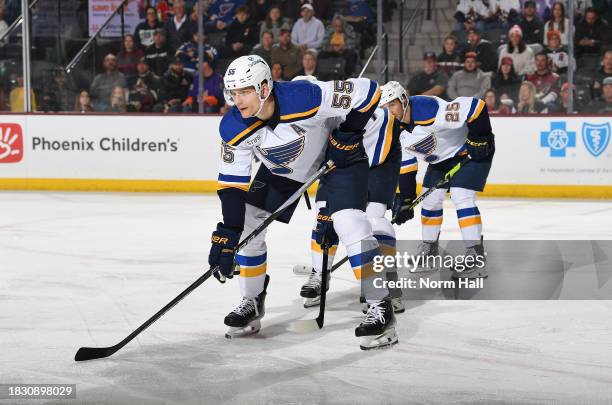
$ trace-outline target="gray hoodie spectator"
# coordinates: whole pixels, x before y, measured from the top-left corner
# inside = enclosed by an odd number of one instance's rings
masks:
[[[461,96],[483,98],[486,91],[490,86],[490,76],[477,68],[476,59],[476,54],[473,52],[468,52],[465,57],[464,65],[464,69],[453,74],[448,83],[447,93],[450,99],[454,99]]]

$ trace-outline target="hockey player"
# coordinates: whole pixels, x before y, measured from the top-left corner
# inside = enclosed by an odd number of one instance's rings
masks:
[[[336,233],[350,253],[359,259],[354,264],[365,274],[366,297],[370,305],[366,318],[355,330],[356,335],[363,337],[361,346],[365,349],[398,342],[394,326],[395,320],[386,288],[374,288],[373,280],[376,275],[372,270],[372,258],[380,251],[365,212],[367,197],[367,177],[368,165],[363,146],[363,128],[377,106],[380,96],[378,85],[367,79],[313,83],[305,81],[273,83],[268,65],[258,56],[249,55],[234,60],[228,67],[224,80],[226,98],[234,105],[221,120],[222,153],[217,191],[222,203],[223,220],[213,233],[209,261],[210,266],[218,266],[224,276],[232,278],[234,259],[240,266],[239,284],[242,296],[240,304],[226,316],[225,323],[229,328],[226,337],[231,338],[258,332],[265,309],[264,304],[269,277],[266,273],[266,256],[265,231],[238,252],[234,252],[241,236],[246,236],[274,211],[318,169],[324,158],[333,160],[336,168],[324,178],[329,185],[328,208],[334,223],[322,221],[317,229],[317,240],[332,240]],[[250,186],[252,161],[254,154],[262,163]],[[344,122],[336,128],[330,128],[328,117],[345,117]],[[289,222],[297,202],[278,219],[282,222]]]
[[[460,97],[448,102],[436,97],[424,96],[416,96],[408,97],[402,86],[396,82],[389,82],[382,87],[381,105],[389,110],[402,124],[404,130],[401,135],[402,148],[408,152],[429,163],[423,182],[424,191],[436,184],[460,160],[469,153],[471,161],[459,170],[444,188],[438,189],[428,196],[422,203],[421,215],[423,243],[420,250],[425,256],[438,254],[438,242],[443,212],[443,202],[448,191],[456,208],[463,239],[467,250],[466,256],[484,255],[484,248],[482,242],[482,224],[479,210],[476,204],[476,191],[483,191],[490,170],[495,149],[494,139],[486,105],[483,100],[470,97]],[[408,219],[400,210],[412,201],[413,197],[400,192],[392,209],[399,225]],[[470,278],[487,277],[486,269],[475,266],[462,272],[455,273],[455,277]]]
[[[386,210],[392,208],[395,192],[398,182],[398,177],[402,178],[400,184],[404,194],[413,199],[416,197],[416,178],[417,166],[416,159],[408,153],[402,151],[399,140],[401,129],[398,120],[386,110],[378,108],[365,126],[364,143],[370,169],[368,175],[368,201],[366,213],[372,226],[374,236],[379,242],[382,254],[395,256],[395,232],[391,223],[385,216]],[[318,305],[320,300],[322,276],[322,249],[315,239],[317,233],[313,232],[311,244],[312,270],[308,280],[301,288],[300,295],[306,299],[304,304],[305,308]],[[325,181],[321,181],[316,196],[316,205],[319,210],[319,215],[325,214],[327,191]],[[401,289],[391,289],[392,305],[395,313],[403,313],[405,308],[401,300]],[[337,245],[333,245],[329,251],[328,268],[331,269]],[[387,269],[386,275],[388,280],[397,280],[397,272],[393,269]],[[308,80],[316,80],[312,77],[304,77]],[[404,167],[400,173],[400,166],[403,162]],[[355,272],[355,276],[359,279],[361,275]]]

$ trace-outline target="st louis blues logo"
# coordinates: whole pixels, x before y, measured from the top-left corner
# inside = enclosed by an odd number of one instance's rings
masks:
[[[257,147],[263,158],[264,158],[276,167],[270,169],[272,173],[281,175],[285,174],[289,174],[293,172],[293,170],[286,166],[297,159],[304,149],[305,137],[302,137],[283,145],[267,148],[263,148]]]
[[[429,155],[436,149],[437,143],[436,139],[434,134],[431,134],[418,142],[408,147],[409,150],[418,154],[425,155],[426,157],[425,161],[432,161],[437,159],[437,156],[433,155],[432,154],[433,160]]]
[[[610,123],[600,124],[594,124],[584,123],[582,129],[582,135],[583,141],[589,153],[596,157],[602,154],[609,144],[611,136],[611,128]]]

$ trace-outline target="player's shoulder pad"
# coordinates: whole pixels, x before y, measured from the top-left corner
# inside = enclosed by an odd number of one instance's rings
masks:
[[[225,114],[221,121],[219,128],[220,135],[224,142],[231,146],[236,146],[253,134],[263,126],[265,122],[255,117],[244,119],[241,115],[239,110],[234,106]]]
[[[422,125],[420,126],[430,125],[434,123],[439,107],[438,101],[435,97],[423,96],[409,96],[410,101],[412,122],[416,125]]]
[[[287,123],[307,119],[316,115],[319,110],[322,100],[322,92],[319,86],[311,82],[304,80],[297,80],[299,81],[274,83],[274,92],[279,106],[280,118],[280,122]]]

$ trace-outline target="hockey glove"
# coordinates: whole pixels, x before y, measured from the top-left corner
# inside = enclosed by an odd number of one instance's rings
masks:
[[[334,229],[333,222],[330,214],[329,216],[329,210],[326,208],[321,208],[317,216],[317,222],[315,232],[315,240],[318,245],[323,246],[323,241],[328,247],[339,244],[339,239]]]
[[[479,136],[469,133],[467,139],[466,144],[466,148],[469,155],[471,159],[477,161],[481,160],[485,160],[493,155],[495,151],[494,138],[492,134],[488,136]]]
[[[414,207],[409,207],[413,201],[413,197],[405,196],[399,193],[395,195],[392,211],[392,217],[397,225],[401,225],[410,220],[414,218]]]
[[[326,160],[332,160],[337,168],[343,168],[351,165],[364,159],[367,159],[363,145],[363,131],[357,133],[353,132],[343,132],[336,128],[329,137],[328,140],[328,146],[326,152]]]
[[[212,244],[209,256],[209,266],[218,266],[221,274],[228,278],[232,278],[233,274],[235,247],[238,245],[240,234],[229,228],[224,227],[223,223],[218,223],[217,228],[212,234],[211,240]],[[219,279],[217,272],[213,274]]]

